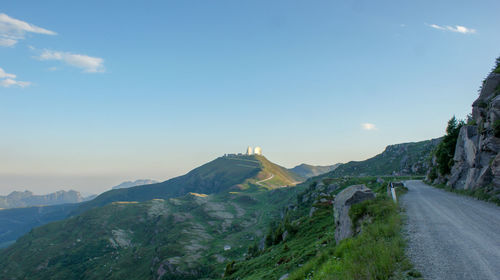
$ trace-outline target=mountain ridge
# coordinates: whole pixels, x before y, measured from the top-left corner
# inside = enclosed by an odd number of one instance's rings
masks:
[[[338,163],[333,165],[327,165],[323,166],[317,165],[311,165],[304,163],[303,163],[287,170],[291,170],[290,171],[300,175],[303,177],[308,178],[316,176],[332,171],[342,164]]]
[[[87,200],[92,197],[83,197],[80,192],[73,190],[66,191],[62,190],[51,193],[44,195],[36,195],[32,192],[27,190],[25,191],[14,191],[6,196],[0,196],[0,208],[6,209],[13,208],[27,207],[38,206],[48,206],[60,204],[75,203],[83,202]]]

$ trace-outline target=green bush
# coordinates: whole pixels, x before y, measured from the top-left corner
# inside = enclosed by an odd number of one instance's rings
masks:
[[[493,70],[494,73],[500,74],[500,58],[499,56],[496,60],[496,64],[494,69]]]
[[[493,123],[493,128],[494,136],[498,138],[500,138],[500,120],[495,120]]]
[[[486,109],[488,105],[485,101],[481,100],[480,100],[477,106],[481,108]]]
[[[432,167],[430,170],[429,175],[429,179],[430,181],[434,181],[438,176],[437,172],[437,168],[436,167]]]

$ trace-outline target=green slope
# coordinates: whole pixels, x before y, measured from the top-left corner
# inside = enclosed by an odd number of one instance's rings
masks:
[[[352,161],[341,165],[331,172],[324,175],[326,177],[359,176],[373,176],[396,175],[425,175],[429,167],[429,160],[431,153],[437,146],[441,139],[442,138],[410,143],[405,143],[387,146],[383,152],[369,159],[362,161]]]
[[[164,199],[184,195],[190,192],[209,194],[217,193],[232,189],[236,190],[249,187],[259,181],[264,180],[274,175],[272,179],[258,184],[269,189],[287,185],[292,185],[303,179],[301,177],[288,171],[288,170],[269,161],[263,156],[253,155],[249,156],[241,155],[236,156],[230,156],[220,157],[195,169],[184,175],[159,183],[123,189],[117,189],[106,192],[100,195],[91,201],[81,204],[74,214],[83,212],[92,208],[102,206],[115,201],[136,201],[140,202],[158,198]]]

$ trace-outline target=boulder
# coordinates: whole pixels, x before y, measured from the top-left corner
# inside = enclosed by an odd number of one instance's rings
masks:
[[[337,243],[346,238],[353,236],[352,222],[349,216],[349,210],[351,206],[357,203],[367,200],[375,198],[374,193],[368,188],[364,185],[354,185],[349,187],[348,187],[342,191],[337,195],[333,204],[334,210],[335,226],[336,224],[335,234],[335,238]]]

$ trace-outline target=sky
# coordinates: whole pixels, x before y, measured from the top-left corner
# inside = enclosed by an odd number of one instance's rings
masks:
[[[245,152],[247,146],[262,146],[265,157],[288,168],[303,163],[324,165],[365,159],[380,153],[389,144],[426,140],[443,136],[446,122],[454,115],[462,119],[469,113],[481,83],[500,54],[500,1],[273,1],[92,1],[47,1],[3,0],[0,6],[0,196],[15,190],[30,190],[40,194],[62,189],[74,189],[89,193],[100,193],[123,181],[147,178],[162,181],[182,174],[225,153]]]

